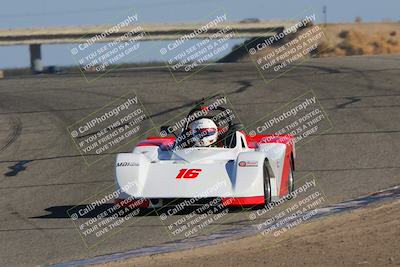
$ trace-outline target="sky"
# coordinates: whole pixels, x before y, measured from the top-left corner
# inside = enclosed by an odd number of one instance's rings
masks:
[[[392,0],[282,0],[278,1],[264,0],[252,0],[248,1],[232,0],[203,0],[199,1],[187,0],[115,0],[111,1],[101,0],[72,0],[66,1],[44,0],[2,0],[0,12],[0,28],[19,28],[111,24],[117,22],[119,17],[130,8],[134,8],[139,16],[139,21],[145,23],[172,23],[201,22],[206,17],[217,10],[225,10],[229,20],[238,21],[247,18],[257,18],[263,20],[293,20],[304,14],[316,14],[320,21],[322,20],[322,7],[327,5],[327,14],[328,22],[334,23],[341,22],[353,22],[358,15],[364,21],[400,21],[400,0]],[[0,68],[21,67],[29,66],[29,46],[0,46]],[[44,65],[70,65],[74,64],[68,45],[43,45],[42,52]],[[148,52],[136,57],[134,61],[141,62],[156,60],[160,60],[157,53]],[[146,42],[147,51],[151,51],[154,42]]]

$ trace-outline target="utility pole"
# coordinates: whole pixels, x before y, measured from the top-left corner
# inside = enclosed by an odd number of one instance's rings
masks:
[[[324,20],[324,24],[326,27],[327,23],[327,7],[325,4],[323,7]]]

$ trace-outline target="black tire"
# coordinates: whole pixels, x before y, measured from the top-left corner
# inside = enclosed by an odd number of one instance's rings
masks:
[[[289,168],[290,168],[289,172],[288,189],[288,194],[292,193],[293,192],[295,188],[294,173],[292,160],[290,160],[290,164]]]
[[[266,205],[270,203],[272,198],[272,193],[271,189],[270,176],[268,166],[269,163],[267,159],[265,159],[264,162],[263,170],[264,184],[264,205]]]

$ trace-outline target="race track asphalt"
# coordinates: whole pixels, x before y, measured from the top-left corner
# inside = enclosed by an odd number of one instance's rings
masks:
[[[68,126],[126,93],[135,90],[155,123],[160,126],[171,117],[189,108],[192,102],[221,90],[225,92],[243,123],[249,124],[312,88],[334,126],[297,150],[296,178],[313,172],[330,203],[335,203],[400,184],[400,65],[400,56],[362,56],[312,59],[275,80],[266,84],[252,63],[212,65],[177,85],[166,68],[135,69],[117,70],[96,81],[88,83],[80,74],[66,74],[55,76],[38,75],[4,79],[0,80],[0,266],[24,266],[45,265],[101,255],[168,242],[171,237],[158,216],[143,216],[140,221],[129,226],[90,250],[86,248],[72,222],[66,214],[66,210],[80,203],[113,183],[115,154],[111,154],[88,168],[72,143],[67,130]],[[226,220],[213,226],[213,231],[237,224],[248,223],[248,212],[229,214]]]

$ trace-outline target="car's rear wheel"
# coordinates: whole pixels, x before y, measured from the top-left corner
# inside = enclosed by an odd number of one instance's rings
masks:
[[[272,198],[271,184],[270,179],[270,175],[268,165],[269,163],[267,159],[265,159],[264,162],[263,170],[264,186],[264,205],[266,205],[270,203]]]

